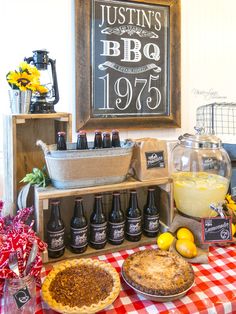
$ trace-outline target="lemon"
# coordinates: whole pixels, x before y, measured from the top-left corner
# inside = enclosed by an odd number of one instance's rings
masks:
[[[176,250],[184,257],[188,258],[192,258],[196,256],[197,254],[197,248],[195,244],[191,241],[187,239],[178,239],[176,242]]]
[[[171,233],[167,232],[163,232],[165,233],[160,234],[157,239],[157,243],[158,247],[162,250],[167,250],[165,251],[169,250],[170,246],[172,243],[174,239],[174,237]]]
[[[232,235],[233,237],[236,231],[236,227],[232,222]]]
[[[184,227],[180,228],[179,228],[177,232],[177,239],[186,239],[191,241],[194,242],[194,237],[192,232],[188,229]]]

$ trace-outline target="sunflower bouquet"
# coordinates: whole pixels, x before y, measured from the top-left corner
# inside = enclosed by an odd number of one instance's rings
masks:
[[[236,202],[235,197],[231,196],[233,195],[227,194],[225,198],[225,204],[224,208],[226,212],[227,217],[228,216],[231,216],[232,220],[232,222],[236,224]]]
[[[11,87],[12,89],[17,90],[23,91],[30,90],[34,93],[36,93],[43,94],[48,92],[48,89],[44,86],[40,84],[40,73],[37,68],[33,65],[29,64],[26,62],[21,62],[18,68],[14,71],[9,71],[6,76],[7,81]]]

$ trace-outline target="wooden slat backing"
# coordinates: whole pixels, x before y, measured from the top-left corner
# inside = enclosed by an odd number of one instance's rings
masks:
[[[29,172],[31,172],[34,167],[42,168],[45,163],[44,156],[42,150],[36,145],[36,141],[39,139],[43,140],[46,144],[51,144],[55,143],[57,131],[65,131],[67,134],[67,140],[71,141],[72,137],[71,114],[67,113],[56,113],[54,114],[48,114],[10,115],[4,116],[4,169],[5,173],[4,180],[4,198],[16,205],[17,194],[20,188],[23,184],[19,181]]]

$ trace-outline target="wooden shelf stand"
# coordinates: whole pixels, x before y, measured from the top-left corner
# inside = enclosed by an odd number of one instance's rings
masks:
[[[90,198],[90,209],[95,194],[102,193],[106,196],[108,192],[119,191],[127,192],[132,189],[138,189],[141,191],[150,186],[154,186],[158,189],[160,214],[161,229],[167,229],[173,219],[172,190],[172,183],[171,179],[166,177],[154,180],[150,180],[142,182],[135,180],[132,178],[122,183],[92,187],[87,187],[76,189],[71,189],[61,190],[50,186],[46,188],[41,188],[35,187],[35,197],[34,202],[35,206],[36,230],[40,238],[46,241],[45,237],[47,220],[46,220],[45,216],[49,217],[49,213],[50,200],[55,199],[59,199],[64,201],[61,207],[61,211],[67,229],[69,229],[70,220],[72,213],[71,209],[73,206],[74,198],[80,196]],[[43,262],[45,263],[75,257],[98,255],[116,251],[122,249],[133,248],[142,245],[154,243],[156,242],[156,238],[148,238],[142,235],[142,239],[138,242],[130,242],[125,240],[122,244],[117,246],[107,243],[104,249],[96,250],[89,247],[87,249],[83,254],[74,254],[67,249],[66,249],[65,253],[61,258],[50,260],[47,253],[43,254]]]
[[[72,132],[72,118],[70,113],[65,113],[38,114],[30,114],[6,115],[3,117],[4,129],[4,169],[5,173],[4,178],[4,199],[12,204],[13,208],[16,205],[17,195],[20,189],[23,185],[20,181],[26,174],[32,171],[33,167],[42,168],[45,163],[44,155],[41,149],[36,145],[36,141],[40,139],[47,144],[54,144],[56,140],[57,131],[65,131],[67,135],[67,140],[71,142]]]
[[[33,167],[42,168],[45,163],[44,155],[41,149],[36,145],[36,141],[40,139],[48,145],[56,143],[56,136],[58,131],[64,131],[67,135],[67,141],[72,142],[72,115],[69,113],[63,113],[41,114],[28,114],[8,115],[4,116],[4,167],[5,171],[4,180],[4,200],[12,203],[12,207],[16,206],[18,193],[23,185],[20,181],[27,173],[32,172]],[[62,216],[65,223],[67,240],[69,234],[70,220],[73,213],[74,201],[77,196],[84,197],[85,211],[88,221],[93,207],[94,195],[98,193],[103,193],[103,198],[104,210],[107,217],[111,207],[112,191],[121,191],[124,212],[128,205],[129,191],[137,188],[140,208],[142,209],[146,200],[148,186],[155,186],[158,203],[160,210],[160,220],[162,229],[168,228],[173,219],[173,201],[172,182],[170,178],[166,177],[141,182],[131,178],[124,182],[116,184],[61,190],[50,186],[44,189],[35,187],[34,194],[28,197],[28,206],[34,204],[36,221],[35,228],[40,238],[46,241],[46,225],[48,221],[50,212],[49,208],[51,199],[60,199]],[[117,246],[108,244],[108,242],[103,250],[95,250],[89,247],[84,253],[78,256],[88,256],[101,254],[134,247],[151,243],[155,243],[156,239],[143,237],[139,242],[132,242],[126,241],[122,244]],[[72,258],[79,255],[71,253],[67,248],[64,255],[60,259]],[[43,263],[50,262],[47,252],[43,256]]]

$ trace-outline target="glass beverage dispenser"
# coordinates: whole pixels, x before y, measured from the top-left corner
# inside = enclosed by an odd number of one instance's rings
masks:
[[[223,202],[228,191],[231,174],[231,165],[229,157],[227,153],[222,146],[221,140],[215,136],[211,135],[201,134],[201,129],[197,129],[197,135],[185,134],[179,137],[179,141],[173,149],[171,159],[171,168],[174,190],[174,200],[178,211],[188,216],[199,218],[216,216],[217,212],[213,211],[210,207],[211,204],[217,205]]]

